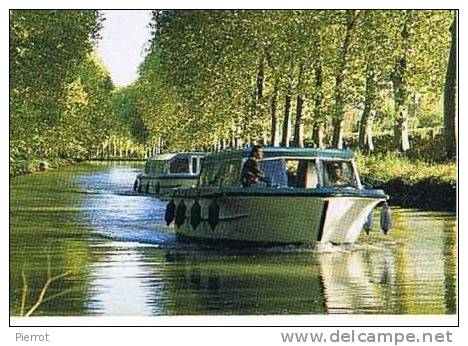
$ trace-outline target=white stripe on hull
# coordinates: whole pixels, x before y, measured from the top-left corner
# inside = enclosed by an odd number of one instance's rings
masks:
[[[219,223],[213,230],[208,222],[208,208],[212,201],[209,197],[200,199],[202,221],[195,230],[190,223],[190,210],[194,199],[183,199],[187,209],[184,224],[176,228],[176,235],[212,241],[224,240],[230,241],[270,243],[301,243],[312,244],[316,242],[352,243],[357,240],[369,213],[383,199],[356,197],[337,197],[257,196],[224,196],[216,199],[220,208]],[[176,205],[180,204],[181,198],[175,198]],[[324,209],[328,203],[326,214]]]

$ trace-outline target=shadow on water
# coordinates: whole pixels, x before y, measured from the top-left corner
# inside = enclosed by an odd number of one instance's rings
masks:
[[[48,262],[52,256],[53,272],[71,271],[69,276],[51,286],[49,294],[59,296],[44,303],[36,313],[40,315],[135,315],[254,314],[329,314],[372,313],[399,314],[447,314],[456,312],[456,219],[453,214],[394,209],[395,230],[386,238],[375,228],[368,237],[364,234],[355,246],[287,246],[242,248],[218,247],[177,242],[172,228],[165,227],[163,219],[166,202],[130,191],[141,164],[83,164],[62,171],[15,178],[11,186],[11,252],[10,303],[12,315],[18,315],[23,284],[21,272],[25,272],[28,280],[27,306],[33,303],[45,281]]]

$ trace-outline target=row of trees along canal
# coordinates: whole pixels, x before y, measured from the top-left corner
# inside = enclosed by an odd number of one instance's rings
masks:
[[[457,13],[453,11],[310,10],[292,11],[244,11],[238,10],[154,11],[150,25],[152,30],[144,61],[139,68],[139,78],[130,86],[118,88],[113,87],[109,74],[94,53],[104,18],[98,11],[37,11],[15,10],[10,12],[10,163],[33,158],[142,158],[160,151],[215,149],[241,146],[260,141],[268,145],[334,147],[350,146],[364,151],[393,150],[409,153],[424,140],[417,128],[442,128],[441,135],[432,136],[428,142],[440,141],[441,157],[454,158],[456,150],[456,81]],[[388,134],[375,137],[372,130]]]

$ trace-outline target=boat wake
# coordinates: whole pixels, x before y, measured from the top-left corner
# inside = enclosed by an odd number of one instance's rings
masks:
[[[146,229],[139,227],[122,229],[122,227],[114,226],[109,226],[105,227],[98,227],[95,229],[98,236],[117,241],[138,243],[144,245],[156,245],[159,247],[173,247],[177,244],[175,234],[166,232],[162,229],[158,231],[157,229]]]

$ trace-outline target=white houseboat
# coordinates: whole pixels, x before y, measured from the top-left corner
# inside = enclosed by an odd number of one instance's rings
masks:
[[[196,185],[200,174],[201,160],[207,154],[199,152],[187,152],[183,153],[159,154],[149,159],[146,163],[144,172],[138,175],[134,183],[133,189],[135,191],[163,196],[169,194],[175,189],[189,187]]]
[[[177,238],[183,241],[277,244],[285,244],[298,243],[302,244],[329,243],[335,244],[354,243],[358,238],[373,209],[380,204],[384,205],[381,221],[381,225],[385,233],[391,228],[390,213],[386,202],[389,197],[381,190],[364,189],[359,178],[353,152],[348,150],[281,148],[265,148],[263,158],[257,162],[270,183],[245,187],[241,185],[241,169],[249,154],[249,150],[228,151],[211,154],[204,158],[197,187],[174,190],[173,197],[166,207],[165,220],[168,225],[174,223]],[[338,183],[332,171],[338,168],[342,177]]]

